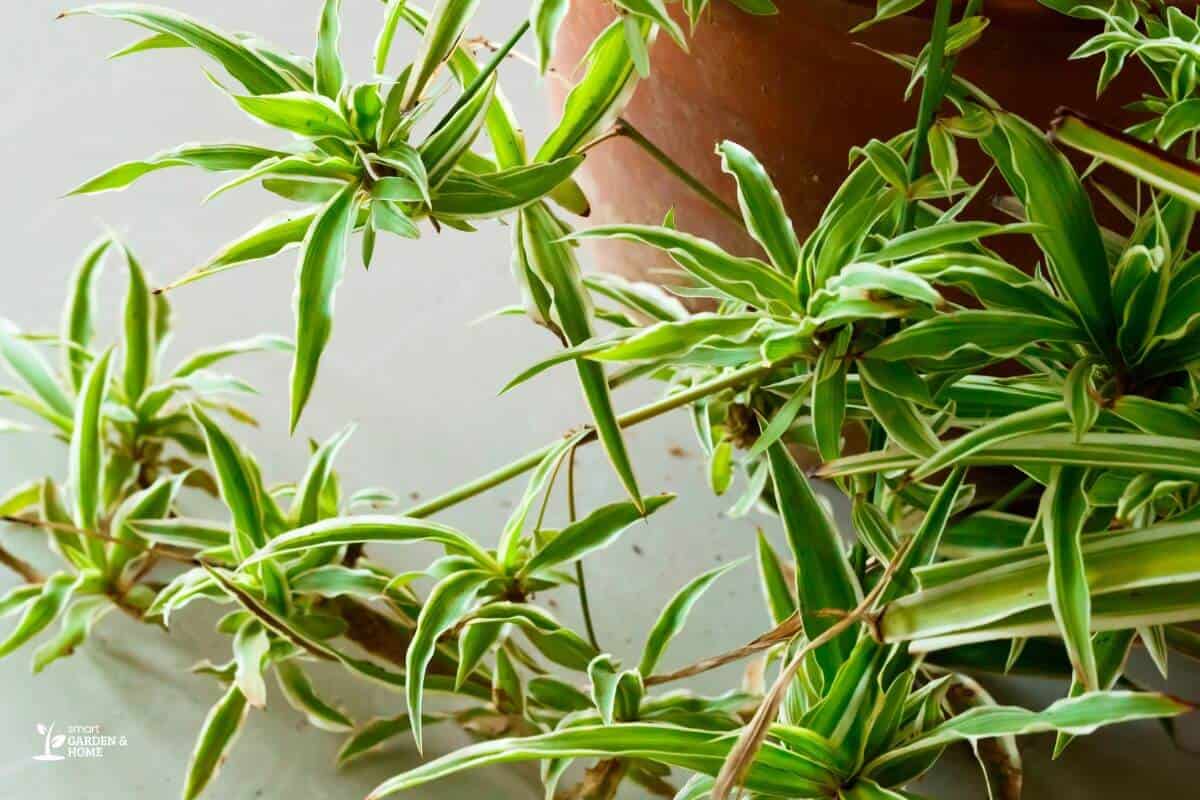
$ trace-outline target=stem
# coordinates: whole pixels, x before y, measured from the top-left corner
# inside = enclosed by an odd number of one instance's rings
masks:
[[[6,548],[0,547],[0,564],[6,566],[23,579],[27,584],[38,584],[44,582],[44,576],[30,563],[9,552]]]
[[[575,570],[580,603],[588,639],[597,652],[602,650],[597,640],[589,604],[583,560],[577,559],[575,565]],[[568,455],[567,480],[568,520],[573,524],[576,520],[577,516],[574,475],[576,447],[572,447]]]
[[[619,416],[616,421],[621,428],[628,428],[712,394],[751,383],[787,362],[781,361],[774,364],[759,364],[746,367],[687,389]],[[552,443],[537,449],[506,465],[475,480],[406,510],[403,515],[415,518],[424,518],[496,487],[536,467],[556,444]],[[594,441],[596,437],[594,431],[579,442],[580,445]]]
[[[615,134],[628,138],[640,147],[657,162],[717,210],[741,227],[745,224],[740,213],[729,205],[697,178],[692,175],[652,142],[626,119],[622,117],[617,120],[614,127]]]
[[[0,521],[21,525],[30,528],[74,534],[88,539],[111,544],[130,544],[130,542],[123,541],[103,533],[76,527],[72,525],[14,515],[1,515]],[[152,545],[144,551],[172,560],[193,565],[201,563],[187,552],[159,545]]]
[[[527,18],[497,50],[472,81],[464,89],[462,93],[432,129],[431,135],[442,129],[448,122],[484,84],[498,68],[511,51],[530,28],[530,23]]]
[[[823,632],[803,645],[781,671],[751,720],[747,725],[722,766],[711,792],[711,800],[726,800],[734,786],[738,783],[760,749],[798,670],[807,654],[834,639],[853,625],[863,621],[867,621],[874,639],[879,640],[872,617],[875,605],[889,585],[913,544],[915,537],[909,537],[894,555],[877,583],[856,607]],[[939,7],[945,0],[939,0]]]
[[[743,659],[787,641],[802,633],[803,629],[799,615],[794,613],[774,628],[745,645],[718,655],[706,658],[683,668],[667,673],[657,674],[646,677],[644,682],[647,687],[673,682],[695,676]]]
[[[929,48],[929,54],[919,106],[915,134],[907,166],[907,181],[910,186],[920,175],[925,158],[928,133],[941,102],[949,74],[943,75],[944,50],[952,0],[937,0]],[[912,227],[915,211],[915,202],[910,198],[904,208],[900,225],[900,233],[906,233]]]

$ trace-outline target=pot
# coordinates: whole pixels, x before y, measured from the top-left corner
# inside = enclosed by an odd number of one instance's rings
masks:
[[[777,184],[799,236],[807,235],[846,173],[849,148],[913,127],[918,95],[905,102],[903,95],[909,74],[858,43],[889,52],[916,54],[929,38],[929,19],[913,15],[895,18],[854,36],[849,30],[872,15],[874,6],[841,0],[811,0],[783,3],[778,16],[754,17],[723,0],[714,0],[691,40],[690,55],[662,34],[652,48],[652,75],[641,83],[623,116],[666,154],[736,207],[735,182],[722,172],[713,148],[722,139],[732,139],[755,152]],[[1113,122],[1113,110],[1138,94],[1136,68],[1121,74],[1104,96],[1104,114],[1096,111],[1094,60],[1069,62],[1068,56],[1096,27],[1046,10],[1034,0],[994,0],[986,5],[991,24],[981,39],[961,56],[956,73],[976,83],[1004,106],[1039,125],[1047,127],[1057,106],[1068,105]],[[736,225],[685,186],[628,139],[619,136],[594,146],[578,177],[592,204],[591,223],[626,222],[656,224],[674,207],[678,228],[711,239],[735,254],[758,254],[757,245]],[[575,0],[559,34],[553,66],[561,75],[572,76],[593,39],[615,18],[612,5],[605,0]],[[668,256],[628,242],[592,241],[592,255],[599,268],[639,280],[674,267]],[[987,166],[974,147],[963,146],[963,172],[969,177],[983,175]],[[559,110],[570,86],[567,81],[547,81],[553,105]],[[681,3],[669,6],[682,19]]]

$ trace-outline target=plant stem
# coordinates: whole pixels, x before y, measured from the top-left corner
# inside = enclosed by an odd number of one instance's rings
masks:
[[[588,596],[583,560],[578,558],[575,563],[575,570],[580,603],[586,631],[589,641],[598,652],[602,650],[598,642],[593,623]],[[567,484],[568,518],[570,523],[574,523],[577,518],[574,475],[576,447],[572,447],[568,455],[567,472]]]
[[[744,223],[741,214],[729,205],[714,192],[675,161],[651,141],[626,119],[622,117],[617,120],[614,127],[614,134],[628,138],[640,147],[657,162],[717,210],[741,227]]]
[[[911,186],[920,175],[924,163],[928,134],[940,105],[949,75],[943,75],[944,52],[952,0],[937,0],[929,47],[929,54],[919,106],[914,139],[907,164],[907,182]],[[900,225],[900,233],[906,233],[912,226],[915,212],[915,200],[909,199],[904,208]]]
[[[444,127],[448,122],[484,84],[498,68],[511,51],[530,28],[530,23],[527,18],[495,52],[492,57],[481,70],[432,129],[434,133]]]
[[[781,361],[774,364],[758,364],[742,368],[728,374],[697,385],[619,416],[617,422],[620,427],[627,428],[726,389],[744,386],[764,376],[785,363]],[[415,518],[426,517],[494,488],[536,467],[556,443],[551,443],[530,452],[518,459],[477,479],[404,511],[403,515]],[[593,432],[580,441],[580,445],[593,441],[597,438]]]
[[[44,582],[44,576],[30,563],[11,553],[6,549],[0,546],[0,564],[6,566],[23,579],[27,584],[38,584]]]
[[[876,584],[857,606],[823,632],[803,645],[782,669],[751,720],[747,725],[722,766],[711,792],[711,800],[725,800],[742,777],[759,750],[790,686],[806,655],[832,640],[857,623],[870,620],[877,602],[883,595],[913,544],[915,537],[909,537],[894,555]],[[879,641],[874,625],[870,623],[872,637]]]

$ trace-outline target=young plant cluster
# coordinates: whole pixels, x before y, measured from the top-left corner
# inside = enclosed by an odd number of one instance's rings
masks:
[[[913,130],[853,148],[852,169],[811,233],[800,239],[764,166],[730,140],[716,148],[758,255],[732,254],[674,224],[572,228],[561,212],[585,213],[588,201],[571,177],[596,140],[620,134],[654,148],[619,115],[650,63],[659,29],[684,48],[709,3],[684,0],[682,25],[664,0],[614,0],[618,18],[594,41],[556,125],[531,149],[499,87],[498,67],[530,32],[543,71],[568,0],[534,0],[527,21],[480,62],[465,36],[479,0],[438,0],[429,14],[404,0],[387,1],[367,80],[351,81],[339,47],[340,1],[324,0],[311,59],[158,7],[110,3],[69,13],[118,19],[151,31],[118,55],[181,47],[199,51],[225,70],[213,83],[251,117],[292,136],[274,144],[188,144],[109,169],[76,188],[77,195],[123,189],[148,173],[178,165],[236,174],[212,194],[251,182],[300,208],[267,218],[168,289],[296,247],[295,342],[265,336],[197,353],[167,374],[159,365],[170,322],[167,303],[123,245],[109,238],[90,248],[72,282],[61,336],[0,329],[0,356],[26,387],[1,396],[43,419],[71,447],[68,479],[31,481],[0,500],[6,521],[45,531],[64,568],[48,577],[2,548],[0,557],[23,578],[0,602],[18,620],[0,648],[7,655],[59,620],[59,632],[34,653],[35,670],[72,651],[112,607],[159,626],[196,599],[230,607],[216,627],[231,639],[228,661],[197,665],[223,687],[198,736],[182,794],[191,800],[211,782],[251,709],[266,705],[266,675],[314,726],[346,734],[341,763],[410,733],[419,749],[426,726],[449,720],[483,740],[387,780],[370,795],[377,799],[478,765],[537,760],[548,797],[611,799],[625,781],[668,798],[902,798],[953,742],[971,743],[995,797],[1020,795],[1019,734],[1057,732],[1055,751],[1106,724],[1186,713],[1185,702],[1136,686],[1124,668],[1138,642],[1165,672],[1170,652],[1200,658],[1200,532],[1200,256],[1191,245],[1200,187],[1196,157],[1200,23],[1175,7],[1150,0],[1046,3],[1097,25],[1076,56],[1103,57],[1099,90],[1124,68],[1144,69],[1157,88],[1134,106],[1146,119],[1123,131],[1064,108],[1048,136],[953,72],[988,25],[974,0],[953,21],[950,0],[936,0],[929,44],[918,54],[880,54],[910,72],[921,101]],[[263,348],[292,352],[291,427],[311,398],[353,237],[368,268],[379,232],[408,237],[500,217],[510,223],[518,306],[560,346],[508,385],[570,362],[592,415],[589,424],[488,474],[403,512],[384,489],[344,494],[333,464],[350,428],[319,444],[296,482],[268,485],[257,462],[217,418],[252,419],[216,395],[248,391],[246,383],[209,369],[228,356]],[[584,560],[673,499],[640,491],[622,429],[680,408],[690,411],[717,495],[738,488],[730,516],[757,515],[786,534],[785,556],[760,536],[754,551],[772,627],[738,649],[669,671],[663,659],[705,591],[738,561],[686,581],[661,612],[634,664],[601,649],[591,628]],[[579,270],[578,241],[620,238],[667,252],[688,282],[668,291]],[[305,668],[324,660],[402,695],[404,713],[359,723],[321,697]],[[130,280],[119,344],[98,352],[92,344],[92,283],[106,252],[124,253]],[[1012,669],[1068,677],[1067,695],[1041,711],[997,705],[971,675]],[[491,531],[461,532],[428,517],[528,472],[528,485],[512,513]],[[574,492],[575,451],[600,441],[629,497],[577,514]],[[676,687],[707,670],[748,659],[768,678],[712,697]],[[423,568],[395,572],[366,551],[432,541],[444,554]],[[641,380],[662,383],[663,399],[618,415],[613,390]],[[813,491],[813,474],[844,492],[852,527],[842,531]],[[543,600],[565,590],[581,593],[585,631],[561,623]],[[188,515],[185,486],[216,493],[229,513],[216,521]],[[987,175],[960,175],[959,148],[977,148],[992,165]],[[417,32],[421,44],[401,66],[391,51],[401,25]],[[548,519],[549,495],[566,482],[568,518]],[[881,3],[872,24],[917,8],[921,0]],[[450,712],[424,709],[429,691],[460,699]],[[777,13],[769,0],[730,0],[748,14]],[[589,767],[576,786],[559,786],[577,761]],[[41,347],[61,352],[61,375],[47,365]],[[1101,224],[1093,204],[1110,205],[1115,226]]]

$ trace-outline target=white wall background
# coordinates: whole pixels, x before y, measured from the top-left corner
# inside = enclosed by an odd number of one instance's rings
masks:
[[[248,357],[232,367],[264,391],[249,403],[264,424],[245,436],[271,481],[294,480],[304,467],[307,436],[324,439],[352,419],[360,425],[338,464],[348,489],[381,484],[404,496],[430,496],[494,468],[587,418],[570,369],[554,371],[500,399],[495,392],[507,379],[555,345],[545,334],[522,320],[502,320],[471,327],[470,321],[517,298],[509,278],[507,229],[489,224],[470,236],[449,231],[411,243],[382,235],[370,274],[352,262],[338,297],[337,323],[316,388],[296,438],[286,436],[287,359],[271,354]],[[221,177],[181,170],[153,174],[122,194],[62,199],[65,191],[103,168],[187,141],[245,139],[271,142],[275,134],[254,125],[204,79],[197,54],[167,50],[107,63],[105,54],[139,37],[136,29],[116,22],[81,17],[55,22],[55,5],[11,2],[5,13],[7,47],[0,56],[0,138],[5,189],[0,195],[4,261],[0,313],[28,330],[56,329],[67,278],[82,247],[108,225],[122,233],[158,280],[174,278],[281,205],[277,199],[247,186],[201,208],[199,201]],[[227,640],[210,633],[215,613],[189,608],[167,635],[112,614],[79,653],[34,678],[27,670],[28,650],[0,662],[0,800],[117,800],[177,795],[196,729],[218,692],[214,682],[185,672],[199,658],[228,659]],[[752,553],[755,524],[778,534],[771,519],[722,520],[723,503],[711,497],[683,415],[645,425],[630,436],[643,490],[677,492],[684,497],[588,565],[600,641],[619,655],[634,656],[661,605],[686,579],[718,562]],[[269,800],[358,796],[418,758],[408,743],[338,774],[331,766],[340,738],[310,729],[275,693],[266,713],[254,713],[210,797]],[[1046,737],[1027,745],[1028,798],[1140,797],[1194,792],[1200,761],[1176,750],[1154,724],[1140,724],[1079,741],[1050,769]],[[176,312],[175,357],[200,346],[268,331],[291,334],[292,253],[180,289],[171,296]],[[767,625],[749,563],[712,590],[668,659],[678,665],[744,642]],[[319,1],[172,0],[172,5],[233,30],[251,30],[300,52],[310,52]],[[37,722],[98,725],[130,742],[99,761],[35,762]],[[65,447],[44,437],[12,436],[0,440],[0,487],[65,468]],[[527,773],[495,768],[414,792],[411,797],[539,797]],[[445,513],[439,518],[493,542],[520,486],[515,483]],[[366,76],[380,6],[370,0],[346,2],[342,52],[354,77]],[[334,670],[321,670],[321,686],[359,718],[400,712],[400,698],[347,681]],[[538,80],[523,64],[504,67],[505,87],[535,142],[548,125]],[[580,489],[583,508],[621,497],[600,451],[580,453]],[[923,791],[942,797],[974,796],[981,789],[970,760],[956,757],[925,782]],[[485,3],[473,32],[503,39],[526,6],[525,0]],[[114,333],[124,276],[114,261],[102,283],[102,337]],[[999,696],[1034,703],[1049,700],[1062,688],[1024,680],[1000,683]],[[737,667],[697,680],[697,689],[719,691],[739,681]],[[27,532],[6,528],[0,534],[11,548],[37,558]],[[435,755],[465,740],[443,729],[426,746]],[[580,621],[572,596],[557,596],[563,618]],[[398,564],[427,556],[394,550],[385,558]],[[651,396],[629,389],[619,402],[631,406]],[[1175,692],[1200,694],[1200,684],[1177,681]]]

